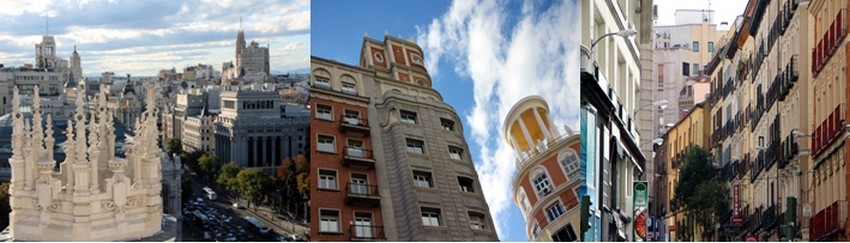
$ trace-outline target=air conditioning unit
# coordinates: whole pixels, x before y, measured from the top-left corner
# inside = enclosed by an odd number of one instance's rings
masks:
[[[550,194],[548,193],[552,193],[551,192],[549,188],[543,188],[541,192],[544,196]]]

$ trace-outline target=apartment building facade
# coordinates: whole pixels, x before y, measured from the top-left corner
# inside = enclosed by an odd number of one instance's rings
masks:
[[[664,141],[659,148],[664,153],[656,153],[656,174],[653,175],[656,182],[652,190],[656,192],[656,209],[654,213],[659,222],[661,238],[671,241],[692,241],[701,239],[691,237],[692,222],[688,221],[684,216],[684,211],[677,205],[671,203],[674,196],[676,184],[680,181],[678,170],[684,163],[684,158],[692,147],[697,146],[705,150],[709,142],[710,108],[703,103],[696,105],[680,120],[671,127],[664,135]]]
[[[311,239],[336,241],[359,240],[421,241],[496,241],[498,237],[462,132],[461,120],[454,109],[443,101],[439,93],[431,87],[431,78],[424,66],[423,51],[414,42],[385,35],[383,42],[364,36],[358,67],[312,56],[311,92],[310,101],[312,112],[310,137],[317,140],[311,143]]]
[[[641,59],[640,45],[651,42],[652,1],[621,1],[583,0],[580,7],[582,36],[581,41],[581,134],[583,143],[581,147],[581,170],[587,172],[582,175],[580,194],[590,196],[589,215],[587,219],[582,218],[582,223],[587,222],[590,227],[584,234],[584,241],[603,241],[634,240],[633,214],[634,210],[632,187],[634,182],[643,180],[646,156],[639,148],[650,145],[654,138],[642,137],[638,130],[646,131],[652,123],[651,112],[637,113],[643,107],[650,107],[654,101],[641,92],[641,85],[647,83],[639,65]]]
[[[811,137],[813,118],[817,120],[817,104],[813,104],[812,87],[818,85],[806,68],[810,59],[806,51],[811,49],[809,3],[792,0],[771,2],[754,0],[748,2],[745,10],[722,39],[703,73],[711,79],[711,94],[705,102],[709,111],[707,148],[710,152],[716,178],[727,186],[731,194],[729,210],[717,216],[717,225],[693,231],[686,239],[707,241],[746,240],[769,241],[782,241],[794,239],[808,240],[810,215],[804,214],[811,190],[807,189],[809,158],[809,144],[806,137]],[[677,222],[677,228],[695,226],[687,223]]]
[[[847,45],[847,27],[850,20],[847,13],[848,1],[844,0],[833,1],[816,0],[809,2],[809,12],[812,17],[810,45],[807,50],[811,50],[811,68],[813,87],[811,126],[812,130],[811,152],[812,156],[810,194],[810,206],[812,215],[808,226],[809,240],[847,241],[848,224],[847,219],[848,203],[848,172],[845,161],[850,157],[850,143],[847,142],[848,134],[846,127],[848,119],[847,103],[848,99],[847,82],[850,72],[846,67],[850,56],[850,45]]]

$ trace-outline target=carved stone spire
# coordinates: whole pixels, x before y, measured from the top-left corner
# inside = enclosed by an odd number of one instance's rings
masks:
[[[18,87],[14,85],[13,92],[12,104],[13,110],[13,129],[12,138],[13,158],[19,160],[23,158],[23,149],[24,121],[24,117],[20,110],[20,99]]]
[[[33,115],[32,122],[32,138],[33,148],[31,156],[34,156],[32,161],[40,161],[43,156],[44,145],[43,147],[44,135],[42,124],[40,90],[39,86],[35,85],[33,92],[34,92],[32,110]]]
[[[105,94],[103,92],[98,95],[97,99],[98,103],[95,110],[91,112],[91,118],[89,124],[89,136],[88,140],[89,146],[88,150],[91,178],[91,189],[92,193],[97,193],[99,190],[100,179],[99,181],[99,170],[101,166],[101,155],[103,148],[100,138],[101,136],[101,128],[103,125],[104,120],[99,115],[101,110],[106,109],[105,104],[101,103]]]
[[[76,103],[77,108],[75,116],[76,126],[75,146],[76,144],[75,152],[76,158],[72,167],[74,171],[74,180],[75,180],[73,189],[75,195],[87,195],[89,192],[89,184],[90,174],[88,169],[90,165],[87,159],[87,153],[85,123],[85,114],[83,108],[83,95],[78,95]]]
[[[54,149],[55,139],[53,136],[54,130],[53,132],[53,127],[52,116],[48,113],[47,118],[45,137],[46,158],[50,161],[54,161],[53,152],[54,154]]]
[[[29,190],[33,189],[34,177],[35,168],[34,159],[32,155],[33,150],[32,145],[31,122],[25,119],[24,126],[24,136],[25,140],[23,148],[24,154],[27,156],[24,156],[24,174],[25,178],[24,185],[24,190]]]
[[[65,152],[66,156],[65,162],[62,163],[63,172],[65,173],[67,193],[73,192],[74,184],[74,171],[73,167],[75,159],[76,154],[75,153],[75,142],[73,124],[69,119],[66,129],[67,139],[62,149]]]

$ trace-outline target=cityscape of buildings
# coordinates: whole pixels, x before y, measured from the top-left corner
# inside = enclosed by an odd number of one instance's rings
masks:
[[[0,162],[0,208],[1,241],[503,241],[848,241],[848,220],[850,139],[848,76],[848,0],[746,0],[735,19],[721,19],[730,9],[707,4],[705,9],[675,9],[672,23],[659,23],[659,0],[565,0],[575,2],[577,42],[557,49],[575,48],[576,61],[563,68],[581,71],[555,89],[572,89],[580,81],[580,97],[556,97],[535,89],[521,90],[470,69],[486,69],[469,58],[483,53],[475,41],[485,42],[471,26],[466,36],[435,40],[431,34],[455,27],[435,19],[429,27],[405,26],[418,31],[415,37],[364,34],[355,44],[348,32],[335,32],[340,46],[360,45],[337,55],[304,55],[310,66],[299,74],[274,70],[285,55],[266,38],[254,36],[256,26],[229,28],[227,59],[155,67],[154,73],[123,73],[118,70],[85,71],[90,50],[45,33],[29,54],[33,61],[16,66],[0,65]],[[439,72],[491,81],[485,89],[506,89],[512,96],[490,93],[456,93],[467,85]],[[487,71],[506,76],[503,67],[528,70],[496,54]],[[560,99],[578,99],[577,126],[559,119],[568,102]],[[501,101],[480,115],[479,97]],[[447,46],[447,42],[471,43],[470,51]],[[492,44],[508,50],[525,39]],[[464,16],[461,27],[482,20]],[[496,134],[480,127],[499,124]],[[438,64],[450,58],[455,70]],[[451,4],[446,19],[460,9]],[[508,183],[491,186],[494,177]],[[543,58],[540,52],[522,58]],[[339,28],[351,27],[328,20]]]

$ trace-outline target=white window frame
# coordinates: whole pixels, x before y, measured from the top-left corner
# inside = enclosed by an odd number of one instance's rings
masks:
[[[404,123],[413,124],[417,124],[418,115],[416,112],[404,110],[400,110],[399,115],[400,116],[400,120]]]
[[[317,104],[316,106],[315,115],[317,119],[319,119],[333,121],[333,107],[331,106],[321,104]],[[323,109],[325,108],[330,108],[328,109]],[[328,111],[329,112],[324,112],[324,111]]]
[[[558,162],[562,169],[562,170],[569,181],[578,180],[578,175],[580,167],[580,161],[576,152],[572,149],[568,149],[558,154]]]
[[[319,181],[318,188],[323,189],[334,190],[338,190],[339,186],[338,185],[338,181],[337,172],[333,170],[321,169],[319,169]]]
[[[431,173],[422,171],[414,171],[413,174],[414,180],[414,184],[416,187],[425,188],[434,188],[433,177]]]
[[[531,208],[531,205],[529,200],[526,194],[524,189],[520,188],[519,198],[522,206],[522,212],[526,215]]]
[[[363,125],[360,121],[360,112],[356,110],[345,109],[343,115],[343,120],[346,124],[355,125]]]
[[[336,149],[335,141],[335,137],[331,135],[319,134],[317,134],[317,142],[316,140],[317,147],[317,151],[331,153],[335,153],[335,147]],[[330,138],[331,142],[330,145],[327,145],[325,139]],[[323,145],[326,146],[330,146],[330,150],[326,149],[328,148],[323,148]]]
[[[412,54],[411,57],[412,63],[420,65],[424,65],[423,62],[422,57],[416,54]]]
[[[457,147],[451,146],[449,146],[449,157],[454,160],[463,160],[463,149]]]
[[[534,238],[538,238],[542,234],[542,230],[541,229],[537,223],[535,223],[532,231],[533,235]]]
[[[441,214],[439,209],[431,209],[421,208],[422,213],[421,216],[422,222],[424,226],[438,227],[442,226],[441,223]]]
[[[320,223],[319,232],[341,232],[340,219],[340,210],[324,209],[320,209],[319,216],[320,214]],[[330,213],[335,211],[336,215],[335,217],[331,216],[325,215],[326,213]]]
[[[455,125],[454,121],[446,118],[442,118],[440,119],[441,123],[441,126],[444,130],[449,131],[454,131],[454,125]]]
[[[486,226],[483,214],[482,214],[475,212],[469,212],[468,214],[470,225],[470,227],[474,230],[486,230]]]
[[[349,94],[356,95],[358,94],[356,88],[356,84],[347,82],[342,82],[341,89],[342,92],[345,93]]]
[[[346,145],[346,155],[348,156],[360,158],[365,158],[365,154],[364,143],[362,140],[350,139],[348,139]]]
[[[474,180],[470,178],[458,176],[458,182],[459,188],[461,192],[474,193],[475,191],[474,184]],[[467,180],[470,182],[467,189],[467,186],[464,186],[461,182],[462,179]]]
[[[555,221],[556,220],[562,216],[566,214],[566,210],[564,206],[560,200],[556,200],[556,201],[548,206],[545,210],[545,215],[549,222]]]
[[[425,152],[424,145],[424,141],[416,139],[412,139],[408,138],[407,140],[406,138],[406,151],[409,153],[420,154],[424,154]]]
[[[316,76],[315,81],[315,85],[318,87],[326,89],[331,89],[331,87],[330,78],[320,76]]]
[[[536,193],[538,197],[543,197],[551,193],[554,189],[553,183],[550,177],[544,168],[538,167],[533,171],[531,179],[531,183],[534,187]],[[545,191],[542,189],[548,189],[549,192],[546,194],[542,193]],[[540,178],[545,176],[544,180],[538,181],[538,178]]]

